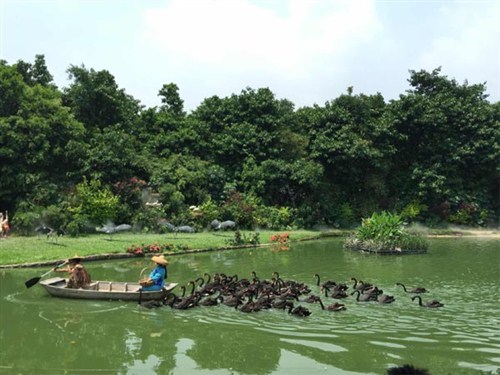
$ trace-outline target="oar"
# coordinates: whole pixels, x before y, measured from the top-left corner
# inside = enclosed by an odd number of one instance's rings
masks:
[[[48,271],[42,275],[38,277],[31,278],[31,279],[25,282],[26,287],[29,288],[30,288],[39,282],[41,278],[42,278],[50,273],[54,270],[66,264],[66,262],[65,262],[58,265],[54,268]]]

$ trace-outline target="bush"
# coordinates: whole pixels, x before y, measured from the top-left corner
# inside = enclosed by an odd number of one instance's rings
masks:
[[[357,229],[357,238],[361,240],[392,240],[400,238],[403,233],[403,221],[399,215],[384,211],[379,214],[375,212],[370,218],[363,218],[361,226]]]
[[[251,236],[247,238],[246,234],[241,234],[240,230],[236,230],[234,234],[234,238],[230,240],[227,240],[226,243],[230,246],[239,246],[248,244],[257,246],[256,245],[260,244],[260,235],[258,232],[254,232]]]
[[[176,249],[176,245],[166,243],[162,244],[156,243],[152,244],[132,245],[126,248],[126,252],[138,256],[142,256],[145,254],[160,254],[164,252],[173,251]],[[186,247],[181,248],[186,250]]]
[[[362,224],[357,230],[354,236],[349,238],[345,242],[345,247],[363,250],[379,251],[384,250],[400,251],[403,250],[425,250],[429,247],[426,239],[419,235],[414,233],[409,233],[404,227],[404,223],[399,215],[384,211],[381,213],[373,213],[371,217],[362,219]]]
[[[255,211],[255,221],[258,226],[269,229],[280,230],[285,229],[294,224],[295,216],[295,209],[288,207],[280,207],[258,206]]]
[[[401,210],[401,211],[400,215],[402,219],[408,221],[406,222],[411,222],[418,218],[421,214],[423,212],[427,211],[427,206],[417,201],[413,201],[409,203]]]
[[[32,206],[27,202],[21,202],[17,208],[15,215],[10,219],[10,224],[12,228],[15,228],[15,231],[22,235],[27,235],[34,234],[34,230],[36,226],[40,219],[40,214],[41,208]]]
[[[62,205],[51,205],[47,207],[35,206],[27,202],[21,202],[17,208],[15,216],[12,217],[11,222],[12,228],[13,226],[20,235],[31,235],[35,234],[35,229],[40,225],[45,225],[54,229],[63,228],[66,226],[68,219],[66,211]]]
[[[145,208],[138,210],[133,218],[132,223],[135,227],[146,232],[162,232],[162,228],[160,224],[160,220],[164,215],[163,211],[157,207],[145,207]]]
[[[89,222],[99,225],[110,220],[115,221],[119,205],[119,201],[118,197],[114,195],[108,187],[102,186],[100,180],[91,180],[89,183],[85,178],[84,181],[76,186],[76,192],[71,196],[68,210],[73,215],[73,219],[80,223]]]
[[[220,220],[232,220],[236,222],[240,227],[245,228],[253,228],[255,224],[254,216],[255,206],[251,199],[246,199],[243,195],[233,189],[232,191],[228,193],[228,197],[220,209],[220,213],[221,215]]]
[[[198,207],[201,214],[197,219],[200,226],[204,228],[209,227],[210,223],[214,220],[219,219],[219,210],[215,202],[210,198]]]

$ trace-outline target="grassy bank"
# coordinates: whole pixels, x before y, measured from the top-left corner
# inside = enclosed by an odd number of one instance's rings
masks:
[[[234,232],[202,232],[202,233],[157,234],[123,233],[116,234],[111,237],[104,234],[97,234],[74,238],[70,237],[62,237],[57,240],[53,239],[47,240],[45,236],[35,237],[19,237],[13,236],[0,240],[0,265],[8,265],[56,261],[66,259],[76,254],[84,256],[125,253],[130,246],[156,245],[171,245],[173,252],[180,252],[184,249],[215,249],[229,247],[229,242],[235,238]],[[289,231],[291,241],[297,241],[325,236],[344,235],[342,231],[331,231],[325,232],[302,230]],[[275,231],[259,231],[260,244],[270,243],[270,236],[278,232]],[[249,238],[256,232],[250,231],[241,231],[242,236]]]

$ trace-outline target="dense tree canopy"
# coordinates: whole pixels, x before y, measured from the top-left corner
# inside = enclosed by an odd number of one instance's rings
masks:
[[[85,228],[84,220],[98,220],[85,209],[91,205],[102,216],[112,208],[112,217],[153,222],[166,218],[183,224],[206,225],[208,218],[239,219],[243,225],[291,225],[310,226],[318,224],[349,226],[379,210],[394,210],[407,220],[417,220],[432,224],[450,222],[458,224],[487,225],[499,216],[500,104],[487,102],[484,84],[461,84],[442,75],[439,68],[432,71],[410,71],[410,90],[387,103],[381,95],[353,95],[352,89],[324,104],[296,109],[290,100],[276,98],[269,88],[245,88],[240,93],[222,98],[215,96],[205,99],[192,113],[186,113],[177,84],[162,84],[158,92],[162,105],[148,109],[120,88],[111,73],[72,65],[68,70],[71,83],[61,91],[56,87],[42,55],[36,55],[34,63],[19,61],[11,66],[0,60],[0,208],[9,210],[19,227],[45,215],[37,214],[46,210],[77,232]],[[153,197],[162,203],[161,207],[150,210],[145,203],[153,201]],[[103,200],[98,190],[108,193]]]

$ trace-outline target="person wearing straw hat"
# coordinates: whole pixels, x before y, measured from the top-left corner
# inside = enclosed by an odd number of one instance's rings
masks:
[[[167,277],[167,267],[169,263],[167,259],[162,255],[152,256],[152,261],[156,264],[155,268],[150,272],[149,278],[140,281],[143,291],[155,291],[163,289],[164,282]]]
[[[91,283],[91,279],[90,275],[83,265],[80,263],[83,258],[80,256],[76,255],[71,258],[67,259],[64,264],[68,264],[67,268],[54,268],[53,271],[58,272],[65,272],[70,273],[70,276],[67,285],[68,288],[84,288]]]

